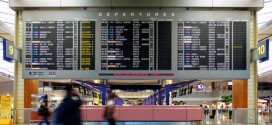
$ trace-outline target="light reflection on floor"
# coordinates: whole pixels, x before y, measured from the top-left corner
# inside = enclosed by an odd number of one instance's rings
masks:
[[[208,118],[203,118],[203,119],[199,125],[221,125],[219,124],[224,125],[248,125],[246,124],[238,123],[233,123],[231,118],[230,120],[229,117],[227,113],[223,113],[218,115],[217,113],[214,119],[211,119],[207,117]],[[263,116],[265,115],[258,115],[258,125],[272,125],[272,123],[266,123],[269,122],[269,116],[267,115]],[[248,124],[249,125],[254,125],[252,124]],[[195,125],[195,123],[193,124]]]
[[[226,113],[221,113],[223,114],[216,115],[214,119],[210,119],[208,116],[201,121],[197,122],[117,122],[117,124],[115,125],[247,125],[247,124],[236,123],[232,123],[232,119],[229,119],[228,114]],[[268,115],[262,116],[264,115],[258,115],[258,124],[261,125],[272,125],[272,123],[265,123],[269,121],[269,117]],[[81,125],[108,125],[108,123],[106,122],[85,122]],[[30,124],[33,125],[38,125],[36,124]],[[254,124],[250,124],[248,125],[253,125]]]

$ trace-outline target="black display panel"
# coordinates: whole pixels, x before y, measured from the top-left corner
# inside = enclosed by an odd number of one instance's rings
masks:
[[[156,30],[158,30],[158,49],[157,51],[159,56],[158,61],[158,69],[161,70],[167,70],[171,69],[172,59],[171,52],[171,48],[172,44],[171,39],[172,35],[171,22],[167,21],[169,22],[164,21],[160,21],[159,23],[158,21],[158,27],[160,27]]]
[[[246,36],[247,26],[246,22],[241,21],[237,22],[233,21],[179,21],[178,24],[178,70],[246,70],[246,60],[247,62],[246,53],[246,45],[247,41]]]
[[[102,34],[101,38],[102,38],[101,45],[102,49],[101,60],[101,69],[104,70],[171,70],[171,21],[103,21],[101,26]]]
[[[247,51],[246,44],[246,27],[247,27],[245,22],[233,22],[233,54],[233,70],[245,70],[246,68],[246,49]]]
[[[95,68],[95,21],[47,21],[31,22],[29,20],[26,24],[26,38],[25,51],[25,69],[28,70],[94,70]]]

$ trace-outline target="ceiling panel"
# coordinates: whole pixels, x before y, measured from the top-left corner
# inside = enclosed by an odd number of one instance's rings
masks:
[[[269,75],[268,75],[264,77],[258,78],[258,82],[272,82],[272,74],[271,74]]]
[[[0,83],[3,82],[7,82],[14,81],[10,79],[2,76],[0,76]]]
[[[270,0],[264,0],[264,6],[261,10],[257,12],[258,18],[258,27],[261,27],[262,26],[270,20],[271,20],[272,13],[271,9],[272,5],[272,1]]]

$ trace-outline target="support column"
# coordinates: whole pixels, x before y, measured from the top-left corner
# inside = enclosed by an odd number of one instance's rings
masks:
[[[104,85],[109,86],[109,84],[108,80],[104,79],[102,81]]]
[[[153,102],[152,98],[152,94],[149,99],[150,105],[152,105],[152,100]]]
[[[246,79],[242,80],[233,80],[232,99],[233,104],[233,108],[249,108],[247,109],[235,109],[235,112],[233,112],[233,118],[236,119],[232,121],[236,122],[238,121],[240,122],[248,124],[258,124],[258,120],[257,115],[258,117],[257,104],[257,100],[258,102],[257,95],[258,90],[257,73],[258,73],[257,66],[257,62],[255,61],[250,63],[250,77],[247,81]],[[257,23],[257,16],[256,12],[252,11],[250,15],[250,49],[254,48],[257,44],[257,30],[258,32]],[[248,59],[251,56],[247,56]]]
[[[39,81],[34,79],[25,79],[24,82],[24,108],[31,108],[31,97],[32,99],[31,95],[34,94],[38,94]]]
[[[225,85],[226,86],[225,90],[228,91],[228,82],[226,82]]]
[[[257,115],[258,117],[258,111],[256,110],[257,106],[258,98],[257,96],[258,92],[258,83],[257,78],[258,80],[258,74],[257,61],[250,63],[250,79],[248,79],[248,108],[250,109],[248,113],[248,123],[251,124],[258,124],[258,120]],[[258,39],[257,38],[258,27],[257,26],[258,22],[257,21],[257,12],[253,11],[251,12],[250,23],[250,49],[254,48],[257,44]]]
[[[101,85],[102,92],[101,90],[102,94],[101,92],[102,96],[102,105],[106,105],[106,98],[107,90],[107,86],[105,85]]]
[[[216,89],[215,82],[211,82],[212,90],[215,90]]]
[[[154,105],[158,105],[156,103],[157,98],[155,94],[154,96]]]
[[[170,101],[169,103],[170,99],[170,93],[169,95],[170,90],[169,86],[165,86],[165,95],[166,101],[166,105],[170,105]]]
[[[13,87],[14,97],[14,107],[15,109],[13,123],[16,124],[23,124],[24,122],[24,111],[21,109],[24,108],[24,81],[22,78],[22,64],[15,61],[14,62],[14,83]],[[22,26],[22,12],[20,11],[16,11],[15,16],[15,43],[16,47],[21,48],[23,48],[22,44],[23,39]]]
[[[233,81],[232,90],[232,100],[233,108],[247,108],[248,106],[248,96],[247,98],[248,92],[248,80],[244,79],[245,80],[233,80],[232,83]]]
[[[159,92],[158,101],[159,105],[162,105],[162,94],[163,93]]]
[[[162,105],[162,91],[161,93],[159,89],[158,96],[158,101],[159,105]],[[159,80],[159,84],[163,87],[164,87],[163,84],[163,80]]]

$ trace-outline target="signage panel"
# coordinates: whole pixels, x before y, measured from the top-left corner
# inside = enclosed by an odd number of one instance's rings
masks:
[[[269,60],[269,39],[265,39],[267,40],[260,41],[255,48],[251,50],[251,60],[252,62],[258,60],[261,62],[263,62]]]
[[[258,54],[258,58],[260,62],[263,62],[269,60],[269,41],[270,43],[269,39],[266,39],[266,40],[259,43],[258,44],[258,49],[257,47]]]
[[[10,61],[15,60],[21,62],[22,60],[21,50],[17,48],[16,47],[14,43],[9,41],[5,39],[3,39],[3,49],[4,47],[3,52],[3,57],[4,55],[3,59],[9,62],[12,62]]]
[[[85,78],[108,79],[170,79],[221,78],[249,78],[249,43],[249,12],[209,11],[205,12],[170,10],[167,9],[163,10],[146,9],[141,10],[135,9],[107,9],[101,10],[99,9],[95,11],[24,11],[23,15],[24,31],[24,45],[23,78],[70,78],[74,79]]]
[[[15,45],[9,41],[8,41],[5,39],[3,39],[3,59],[6,61],[11,62],[14,56]]]

